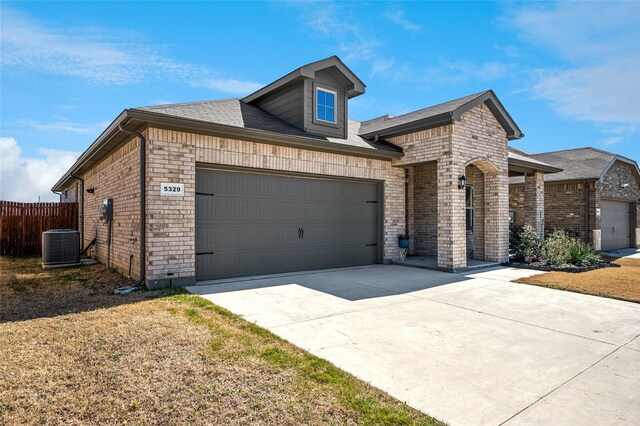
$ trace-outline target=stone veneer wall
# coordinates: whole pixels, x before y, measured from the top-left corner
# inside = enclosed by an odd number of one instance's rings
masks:
[[[596,204],[598,208],[602,199],[616,199],[632,203],[632,213],[631,222],[632,226],[631,233],[631,245],[640,247],[640,178],[636,175],[635,166],[621,161],[616,161],[603,177],[602,182],[597,183],[599,189],[596,195]],[[601,229],[600,224],[601,216],[595,217],[596,229]],[[621,185],[628,184],[623,188]]]
[[[174,131],[149,128],[149,189],[148,193],[149,225],[148,245],[149,255],[148,277],[151,286],[164,285],[168,278],[167,273],[171,273],[175,284],[185,284],[195,276],[195,183],[196,163],[274,170],[352,178],[372,179],[384,182],[384,259],[399,259],[397,236],[405,231],[405,169],[392,167],[389,161],[278,146],[268,144]],[[159,186],[161,182],[185,182],[185,195],[181,197],[159,197]]]

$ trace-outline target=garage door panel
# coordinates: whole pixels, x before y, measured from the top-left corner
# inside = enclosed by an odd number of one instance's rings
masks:
[[[631,243],[631,229],[630,225],[631,211],[631,204],[627,202],[608,200],[601,201],[601,229],[602,249],[604,251],[630,247]]]
[[[325,268],[376,263],[378,255],[377,240],[378,207],[377,202],[378,193],[377,184],[242,172],[198,169],[196,183],[197,192],[213,194],[196,196],[196,253],[213,253],[196,257],[196,279],[201,280],[239,276]]]

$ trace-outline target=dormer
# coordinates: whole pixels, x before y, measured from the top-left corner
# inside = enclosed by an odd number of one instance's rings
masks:
[[[304,131],[315,135],[340,138],[347,138],[348,126],[348,100],[365,92],[365,85],[336,55],[328,58],[302,66],[281,78],[242,99],[243,102],[257,106],[278,117],[292,125]]]

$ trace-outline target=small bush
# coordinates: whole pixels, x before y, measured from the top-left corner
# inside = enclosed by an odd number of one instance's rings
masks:
[[[565,231],[557,230],[548,236],[544,243],[543,256],[542,256],[545,263],[551,266],[561,267],[574,266],[589,266],[597,264],[601,261],[599,257],[592,248],[577,238],[573,238]]]
[[[516,261],[521,261],[527,263],[532,263],[540,260],[542,251],[542,242],[540,238],[533,227],[529,225],[526,225],[522,227],[512,227],[510,234],[510,252],[513,254]]]

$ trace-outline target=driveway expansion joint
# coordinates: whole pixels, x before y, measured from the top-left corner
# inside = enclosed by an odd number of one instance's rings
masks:
[[[502,426],[527,410],[539,402],[559,389],[583,374],[589,370],[627,345],[637,338],[640,335],[637,335],[625,343],[617,347],[612,351],[602,357],[581,371],[570,378],[566,380],[553,389],[537,399],[533,402],[514,414],[510,417],[497,425]]]

